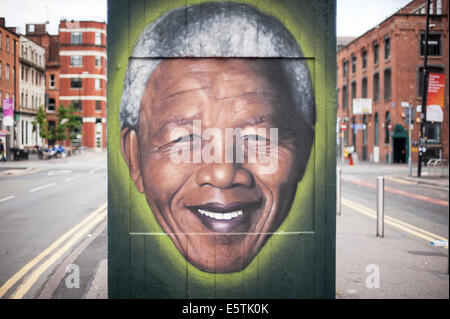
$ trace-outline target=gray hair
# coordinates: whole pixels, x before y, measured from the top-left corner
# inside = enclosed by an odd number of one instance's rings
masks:
[[[249,5],[232,2],[213,2],[178,8],[163,15],[153,23],[148,25],[141,34],[133,50],[126,73],[120,109],[121,128],[128,127],[136,129],[138,124],[140,104],[148,81],[152,73],[165,58],[197,57],[206,58],[216,57],[233,58],[284,58],[281,65],[291,87],[287,88],[292,94],[292,100],[299,115],[309,126],[313,127],[315,122],[315,108],[314,95],[308,68],[301,49],[293,36],[282,24],[277,18],[263,13]]]

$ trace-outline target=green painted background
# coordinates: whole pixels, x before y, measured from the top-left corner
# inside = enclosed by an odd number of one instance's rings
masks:
[[[315,90],[317,114],[315,140],[305,176],[298,186],[297,194],[288,217],[248,267],[240,272],[229,274],[211,274],[202,272],[190,265],[176,249],[169,237],[162,232],[147,204],[145,196],[137,191],[120,152],[120,135],[119,108],[125,71],[134,45],[145,26],[167,11],[178,7],[207,1],[181,0],[108,0],[108,7],[108,238],[108,286],[110,298],[335,298],[335,180],[336,54],[335,23],[335,0],[243,0],[238,2],[249,4],[277,17],[297,39],[308,62]],[[282,234],[287,232],[295,232],[295,234]]]

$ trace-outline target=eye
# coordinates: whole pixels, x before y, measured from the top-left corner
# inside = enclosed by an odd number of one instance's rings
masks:
[[[256,141],[263,142],[268,140],[264,137],[259,135],[253,134],[249,134],[244,136],[244,141]]]
[[[178,138],[177,139],[172,141],[172,143],[185,143],[190,142],[197,141],[201,139],[197,134],[190,134],[188,135],[182,136]]]

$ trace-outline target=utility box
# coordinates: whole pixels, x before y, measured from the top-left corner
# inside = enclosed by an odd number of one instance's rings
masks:
[[[336,120],[336,68],[335,1],[278,0],[208,1],[130,1],[108,0],[108,286],[110,298],[335,298]]]

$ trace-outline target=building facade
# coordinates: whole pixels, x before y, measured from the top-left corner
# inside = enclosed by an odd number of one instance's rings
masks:
[[[15,71],[18,70],[20,64],[18,51],[19,43],[19,35],[15,32],[15,28],[8,28],[5,24],[5,18],[0,18],[0,133],[0,137],[6,148],[8,159],[11,155],[10,149],[13,149],[17,140],[16,133],[16,120],[10,127],[3,117],[4,111],[5,101],[12,101],[15,110],[17,108],[17,99],[15,98],[18,94],[19,90],[19,73]]]
[[[50,35],[46,30],[46,24],[26,24],[26,37],[32,40],[45,48],[45,109],[50,129],[54,131],[57,120],[56,114],[57,106],[59,106],[59,75],[60,71],[59,52],[59,35]],[[70,146],[70,141],[65,141],[66,146]],[[46,141],[50,144],[54,141]]]
[[[73,142],[88,148],[106,148],[106,23],[91,21],[74,21],[60,20],[58,35],[49,35],[45,30],[45,24],[27,25],[27,36],[47,48],[46,59],[46,107],[49,123],[49,129],[54,130],[57,124],[56,114],[60,105],[68,106],[73,105],[82,122],[82,128],[77,141],[64,141],[67,147]]]
[[[106,147],[106,23],[90,21],[69,21],[61,20],[59,27],[59,58],[61,67],[59,76],[60,80],[59,100],[61,104],[66,105],[73,104],[77,110],[82,120],[82,145],[88,148]]]
[[[407,114],[405,106],[409,105],[412,109],[411,148],[412,162],[418,162],[418,147],[423,86],[422,76],[425,44],[424,36],[426,27],[425,10],[426,0],[415,0],[378,25],[339,49],[337,55],[338,66],[337,79],[338,103],[337,112],[338,156],[343,156],[345,147],[353,146],[358,158],[374,162],[397,163],[407,162],[409,150],[409,129],[406,118]],[[449,129],[448,96],[448,0],[431,0],[430,19],[430,29],[428,41],[428,72],[445,75],[444,113],[443,122],[426,122],[427,151],[424,158],[444,158],[448,160],[448,133]]]
[[[39,135],[39,129],[38,124],[35,124],[38,108],[45,105],[45,48],[32,41],[24,36],[20,36],[20,51],[19,55],[20,65],[20,79],[19,83],[20,91],[20,97],[16,112],[16,121],[17,139],[16,144],[19,149],[25,149],[43,145],[42,139]]]

